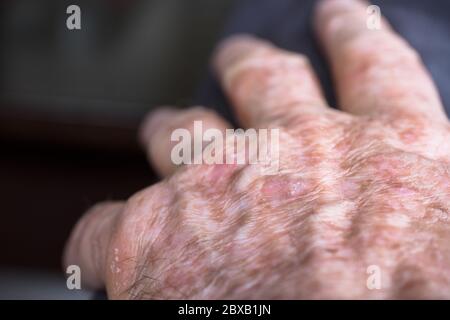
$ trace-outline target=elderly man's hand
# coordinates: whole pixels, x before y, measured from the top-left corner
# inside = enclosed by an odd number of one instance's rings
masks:
[[[242,125],[248,128],[279,128],[279,173],[263,176],[258,164],[230,165],[186,165],[176,168],[170,160],[170,133],[177,128],[193,129],[193,120],[203,120],[203,129],[216,128],[223,131],[230,126],[213,112],[198,108],[180,112],[164,109],[152,114],[146,123],[143,133],[151,160],[158,171],[166,177],[163,181],[136,194],[125,203],[108,203],[95,206],[78,224],[68,244],[64,263],[80,265],[85,284],[95,287],[106,286],[109,298],[264,298],[450,298],[450,127],[434,85],[416,53],[382,20],[381,30],[369,30],[366,25],[366,5],[354,0],[329,0],[320,2],[315,19],[317,33],[331,63],[342,112],[328,107],[306,57],[276,48],[267,42],[244,36],[228,39],[219,49],[214,61],[217,72]],[[381,288],[367,286],[373,269],[378,272]]]

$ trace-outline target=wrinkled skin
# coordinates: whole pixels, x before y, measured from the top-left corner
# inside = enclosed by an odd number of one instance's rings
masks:
[[[170,132],[178,127],[192,130],[193,120],[202,120],[205,127],[224,129],[231,126],[213,112],[202,108],[178,111],[168,108],[152,113],[144,124],[142,136],[152,163],[165,179],[133,196],[125,203],[104,203],[92,208],[76,227],[66,250],[65,263],[81,265],[84,284],[93,287],[106,286],[109,298],[255,299],[376,298],[450,298],[450,127],[435,88],[416,53],[383,21],[382,30],[367,30],[365,4],[352,0],[330,0],[319,3],[315,19],[316,31],[330,61],[342,112],[327,106],[314,75],[305,57],[284,51],[258,39],[243,36],[230,39],[220,46],[214,60],[215,68],[243,126],[247,128],[280,128],[280,171],[274,175],[263,175],[256,164],[234,165],[188,165],[177,168],[170,162]],[[381,272],[381,289],[371,290],[367,286],[367,267],[376,265]]]

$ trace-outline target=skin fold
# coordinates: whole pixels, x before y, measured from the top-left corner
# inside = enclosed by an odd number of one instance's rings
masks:
[[[215,70],[243,128],[278,128],[280,132],[280,169],[275,175],[263,175],[256,164],[174,166],[170,159],[170,133],[177,128],[192,130],[194,120],[202,120],[204,129],[216,128],[222,131],[231,126],[213,112],[201,107],[180,111],[166,107],[150,114],[144,123],[141,136],[152,163],[164,180],[137,193],[125,202],[111,202],[99,204],[90,210],[76,226],[68,242],[65,254],[65,265],[80,265],[84,285],[95,288],[106,287],[109,298],[117,299],[385,299],[450,298],[450,127],[435,87],[418,54],[383,20],[381,30],[370,30],[366,25],[368,3],[354,0],[325,0],[318,3],[314,20],[317,35],[329,60],[339,101],[339,111],[329,107],[306,57],[277,48],[269,43],[250,36],[234,36],[220,45],[213,60]],[[371,289],[367,286],[368,266],[377,266],[381,273],[381,289]]]

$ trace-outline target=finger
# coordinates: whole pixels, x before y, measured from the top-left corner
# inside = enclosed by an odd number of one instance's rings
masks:
[[[66,246],[64,256],[64,264],[66,268],[71,265],[75,265],[79,267],[81,271],[81,280],[84,286],[96,289],[104,287],[105,281],[104,277],[106,272],[105,268],[109,244],[116,220],[118,216],[124,208],[124,202],[108,202],[99,204],[90,209],[77,224],[70,237]]]
[[[187,142],[190,146],[191,151],[190,162],[200,152],[203,150],[203,133],[209,129],[216,129],[225,135],[225,130],[232,127],[227,122],[213,111],[200,107],[196,107],[185,110],[179,110],[165,107],[150,113],[144,121],[141,130],[141,140],[147,152],[148,158],[158,173],[162,176],[166,176],[174,172],[180,164],[178,159],[174,159],[172,152],[174,146],[182,142]],[[181,138],[177,133],[185,131],[191,137],[190,142]],[[200,145],[193,142],[200,141]]]
[[[380,20],[380,29],[369,28],[371,19],[376,19],[376,16],[369,16],[370,10],[368,3],[356,0],[322,0],[317,9],[315,22],[317,31],[331,64],[337,88],[341,108],[352,113],[364,115],[391,115],[395,117],[404,113],[426,115],[436,119],[446,119],[438,93],[430,76],[423,65],[417,52],[409,46],[407,42],[392,30],[385,19]]]
[[[266,42],[250,36],[233,36],[224,42],[217,51],[214,61],[214,65],[225,92],[229,96],[241,124],[247,127],[261,127],[280,119],[287,119],[296,114],[307,112],[323,112],[327,105],[315,75],[306,57],[301,55],[279,49]]]

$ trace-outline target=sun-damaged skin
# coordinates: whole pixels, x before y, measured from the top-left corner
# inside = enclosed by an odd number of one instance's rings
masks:
[[[342,111],[329,108],[306,58],[277,48],[266,42],[247,36],[230,38],[218,48],[214,63],[217,73],[242,125],[248,128],[280,128],[280,169],[276,175],[262,175],[257,164],[229,165],[188,165],[177,168],[170,161],[170,133],[177,128],[192,130],[193,120],[203,120],[205,128],[217,128],[223,131],[231,126],[213,112],[199,107],[184,112],[166,108],[150,115],[143,126],[142,137],[152,162],[164,180],[134,195],[125,203],[104,203],[92,208],[78,224],[69,241],[65,257],[65,265],[77,264],[81,267],[83,284],[93,287],[106,286],[109,298],[119,299],[311,299],[330,298],[347,299],[450,298],[450,127],[433,83],[418,56],[383,20],[381,30],[369,30],[366,25],[366,3],[354,0],[326,0],[319,3],[315,18],[316,30],[330,62]],[[377,266],[381,272],[381,288],[372,290],[367,284],[369,266]]]

